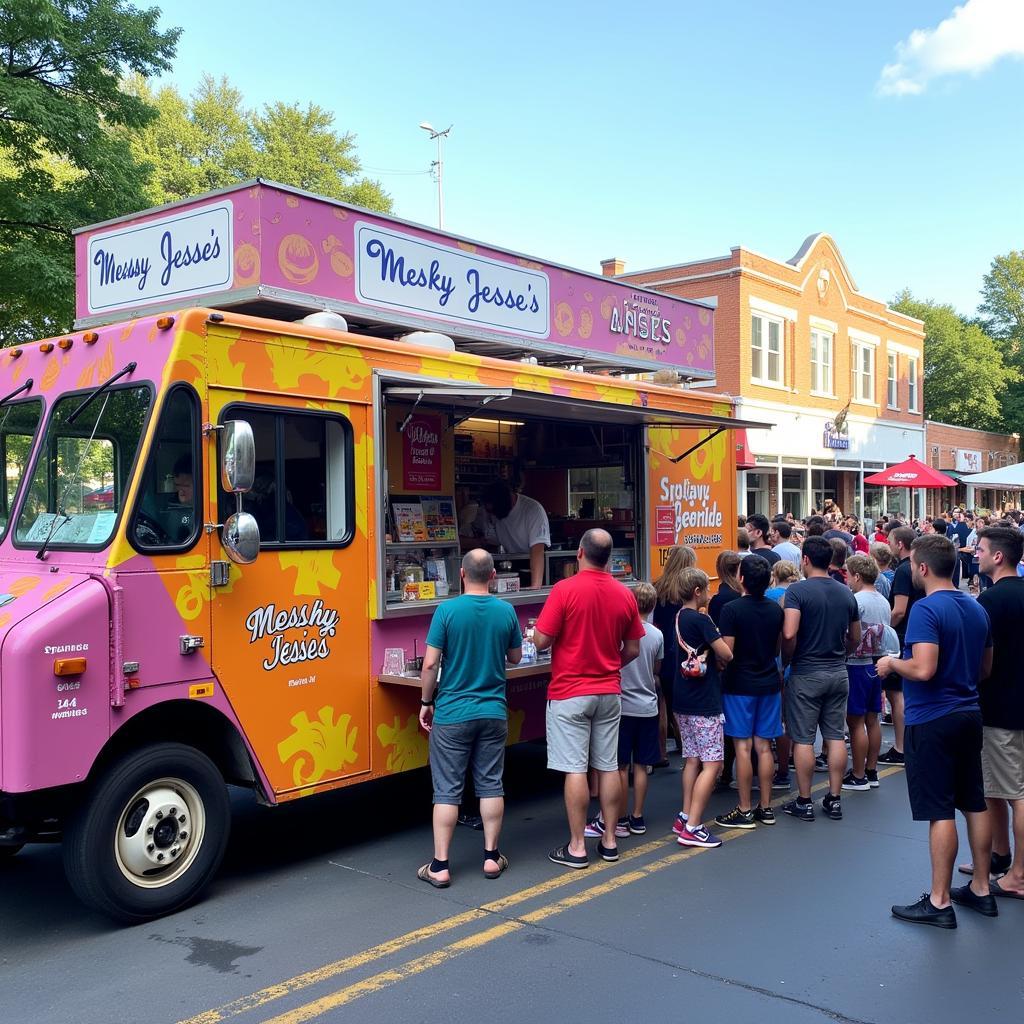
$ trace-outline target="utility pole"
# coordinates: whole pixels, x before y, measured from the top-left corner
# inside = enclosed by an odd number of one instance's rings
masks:
[[[443,142],[452,129],[453,125],[442,131],[436,129],[428,122],[424,121],[418,126],[429,133],[431,140],[437,140],[437,159],[431,164],[435,170],[438,189],[438,219],[439,229],[444,229],[443,170]]]

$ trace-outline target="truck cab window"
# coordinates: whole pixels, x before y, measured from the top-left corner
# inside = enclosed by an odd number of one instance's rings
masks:
[[[255,517],[260,529],[261,545],[306,547],[345,545],[351,540],[352,446],[350,425],[340,417],[313,413],[285,411],[281,412],[237,408],[224,415],[247,420],[253,428],[256,453],[255,484],[250,492],[242,496],[242,509]],[[221,493],[221,519],[234,510],[234,497]]]
[[[197,397],[190,387],[178,386],[171,391],[163,409],[143,477],[129,535],[133,546],[144,551],[157,549],[186,550],[195,544],[201,525],[201,508],[200,504],[202,469],[198,445],[199,414]]]
[[[74,421],[70,419],[88,394],[80,392],[64,396],[54,404],[17,523],[14,543],[30,547],[101,548],[110,541],[123,503],[144,430],[151,397],[149,386],[114,387],[94,400]]]
[[[35,437],[42,415],[42,400],[34,399],[8,405],[0,410],[0,450],[3,458],[4,472],[0,485],[0,538],[6,533],[13,506],[27,469]]]

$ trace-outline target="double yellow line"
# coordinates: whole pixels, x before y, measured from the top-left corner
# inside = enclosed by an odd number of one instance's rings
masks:
[[[618,862],[596,862],[586,871],[560,875],[481,906],[409,932],[368,949],[301,974],[180,1022],[178,1024],[216,1024],[244,1013],[256,1011],[277,1000],[372,963],[447,932],[494,915],[502,915],[515,906],[665,848],[666,839],[662,837],[622,853]],[[334,1009],[434,968],[515,932],[642,879],[705,851],[699,848],[687,848],[681,853],[674,844],[667,855],[518,917],[505,919],[489,928],[453,942],[437,950],[334,991],[267,1020],[264,1024],[301,1024]],[[720,835],[724,844],[745,834],[751,830],[733,830]],[[879,772],[880,778],[893,774],[900,768],[890,768]],[[771,802],[776,807],[791,797],[792,793]],[[827,782],[814,787],[815,793],[826,789]]]

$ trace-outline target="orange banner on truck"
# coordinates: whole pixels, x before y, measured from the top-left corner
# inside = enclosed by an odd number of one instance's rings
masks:
[[[650,562],[653,579],[660,576],[671,548],[676,545],[687,545],[696,549],[699,567],[714,576],[714,564],[720,550],[734,548],[736,539],[735,454],[730,432],[724,431],[711,438],[712,430],[679,429],[670,427],[650,427],[648,431],[648,535],[650,539]],[[703,444],[676,464],[670,460],[703,440]],[[725,408],[715,414],[728,414]]]

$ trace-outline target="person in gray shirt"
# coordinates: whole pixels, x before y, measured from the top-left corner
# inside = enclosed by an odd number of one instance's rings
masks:
[[[790,561],[797,565],[800,565],[801,551],[799,546],[792,541],[792,525],[784,520],[777,520],[772,525],[770,537],[773,545],[773,550],[779,555],[782,560]]]
[[[805,579],[789,587],[784,597],[783,662],[792,666],[785,694],[786,727],[793,742],[799,797],[783,806],[784,812],[809,822],[815,819],[810,794],[814,765],[813,743],[818,727],[828,748],[829,792],[822,802],[822,811],[833,820],[841,819],[841,787],[848,760],[844,739],[849,684],[846,669],[846,655],[856,649],[862,637],[857,603],[849,587],[827,576],[834,549],[828,540],[809,536],[803,544],[801,565]]]

